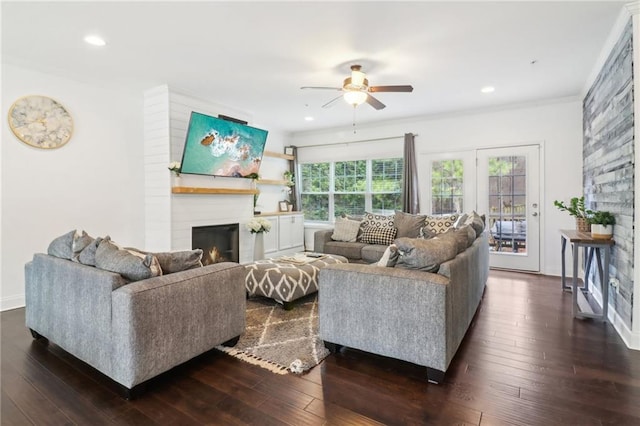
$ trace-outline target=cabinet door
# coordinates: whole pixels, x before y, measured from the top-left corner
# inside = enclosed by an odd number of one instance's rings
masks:
[[[304,215],[287,215],[279,217],[279,238],[280,236],[279,246],[280,250],[285,250],[290,248],[303,246],[304,242]]]
[[[279,239],[279,225],[277,216],[272,216],[268,217],[263,217],[270,222],[272,226],[270,231],[264,234],[264,247],[265,255],[274,253],[278,251]]]

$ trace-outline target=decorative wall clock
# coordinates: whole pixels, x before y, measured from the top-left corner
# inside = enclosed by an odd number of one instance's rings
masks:
[[[9,111],[8,120],[12,132],[23,142],[34,147],[46,149],[59,148],[68,142],[73,132],[73,121],[67,110],[55,100],[45,96],[32,95],[21,98],[14,102]]]

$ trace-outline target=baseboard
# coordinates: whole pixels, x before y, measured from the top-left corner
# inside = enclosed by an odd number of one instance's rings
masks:
[[[2,298],[0,300],[0,311],[4,311],[24,307],[25,305],[25,298],[24,294],[22,295],[13,296]]]
[[[640,333],[635,333],[629,329],[617,312],[611,305],[609,305],[608,316],[609,321],[629,349],[640,350]],[[589,287],[593,297],[601,308],[603,305],[602,295],[598,287],[592,285]]]

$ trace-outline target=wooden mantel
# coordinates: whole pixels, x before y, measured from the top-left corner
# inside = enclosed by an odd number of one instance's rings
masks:
[[[228,188],[218,188],[196,187],[181,187],[172,187],[172,194],[223,194],[248,195],[254,195],[259,192],[255,189]]]

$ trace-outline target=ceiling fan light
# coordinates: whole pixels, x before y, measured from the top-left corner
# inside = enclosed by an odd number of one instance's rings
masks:
[[[365,102],[368,96],[369,95],[365,92],[359,91],[346,91],[343,96],[345,101],[349,104],[352,105],[356,106],[361,104]]]
[[[354,86],[359,86],[357,87],[363,86],[365,79],[365,73],[362,72],[357,70],[353,70],[351,74],[351,84]]]

